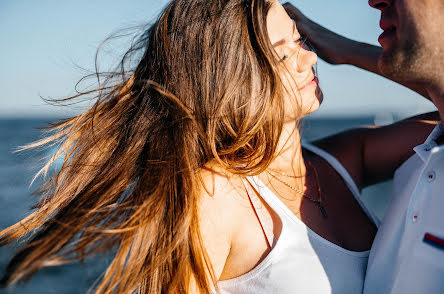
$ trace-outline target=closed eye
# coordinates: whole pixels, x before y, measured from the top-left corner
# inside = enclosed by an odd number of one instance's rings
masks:
[[[279,60],[282,62],[288,59],[290,57],[288,56],[290,55],[287,54],[283,55],[283,57]]]
[[[295,43],[296,43],[300,46],[305,49],[311,50],[311,47],[309,43],[308,42],[307,37],[301,35],[296,39],[292,41]],[[288,54],[284,54],[280,60],[280,62],[282,62],[289,59],[292,55]]]

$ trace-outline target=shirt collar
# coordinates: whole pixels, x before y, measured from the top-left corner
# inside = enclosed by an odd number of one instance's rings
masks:
[[[439,147],[435,141],[436,139],[444,133],[444,129],[442,123],[441,121],[434,129],[424,143],[413,148],[413,149],[420,158],[425,162],[429,156],[432,150],[436,151],[438,151],[434,148],[439,149]]]

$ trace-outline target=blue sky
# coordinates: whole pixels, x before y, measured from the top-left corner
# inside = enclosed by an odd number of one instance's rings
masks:
[[[162,0],[131,0],[127,1],[99,0],[56,1],[52,0],[0,0],[0,35],[1,39],[0,54],[0,117],[15,116],[25,117],[51,115],[62,115],[78,112],[79,108],[68,109],[45,105],[39,96],[48,97],[65,97],[74,93],[74,85],[86,72],[94,70],[94,54],[101,41],[116,30],[148,22],[156,16],[168,1]],[[321,86],[324,92],[324,103],[316,115],[322,116],[345,115],[360,115],[379,113],[403,116],[435,109],[432,104],[411,91],[370,73],[348,66],[332,66],[320,61],[318,67]],[[347,37],[377,45],[377,39],[381,31],[378,26],[379,12],[369,7],[366,0],[296,0],[291,2],[314,20]],[[118,59],[112,58],[122,53],[116,48],[105,48],[109,55],[102,64],[104,69]]]

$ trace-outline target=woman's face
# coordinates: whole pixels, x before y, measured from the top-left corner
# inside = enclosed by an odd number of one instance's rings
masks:
[[[303,43],[303,39],[299,33],[295,23],[288,15],[283,7],[277,0],[273,0],[273,4],[270,9],[267,16],[267,28],[271,43],[276,53],[279,60],[279,69],[283,83],[289,93],[286,93],[285,102],[285,107],[287,120],[298,118],[301,114],[306,115],[318,109],[323,97],[317,77],[315,75],[313,67],[317,61],[317,55],[313,52]]]

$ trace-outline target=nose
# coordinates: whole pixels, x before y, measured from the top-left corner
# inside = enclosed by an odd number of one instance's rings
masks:
[[[317,63],[318,58],[316,53],[312,51],[305,48],[301,48],[299,53],[298,56],[298,71],[302,73],[312,69],[311,68]]]
[[[393,0],[369,0],[368,3],[370,6],[374,8],[382,11],[384,9],[392,5]]]

